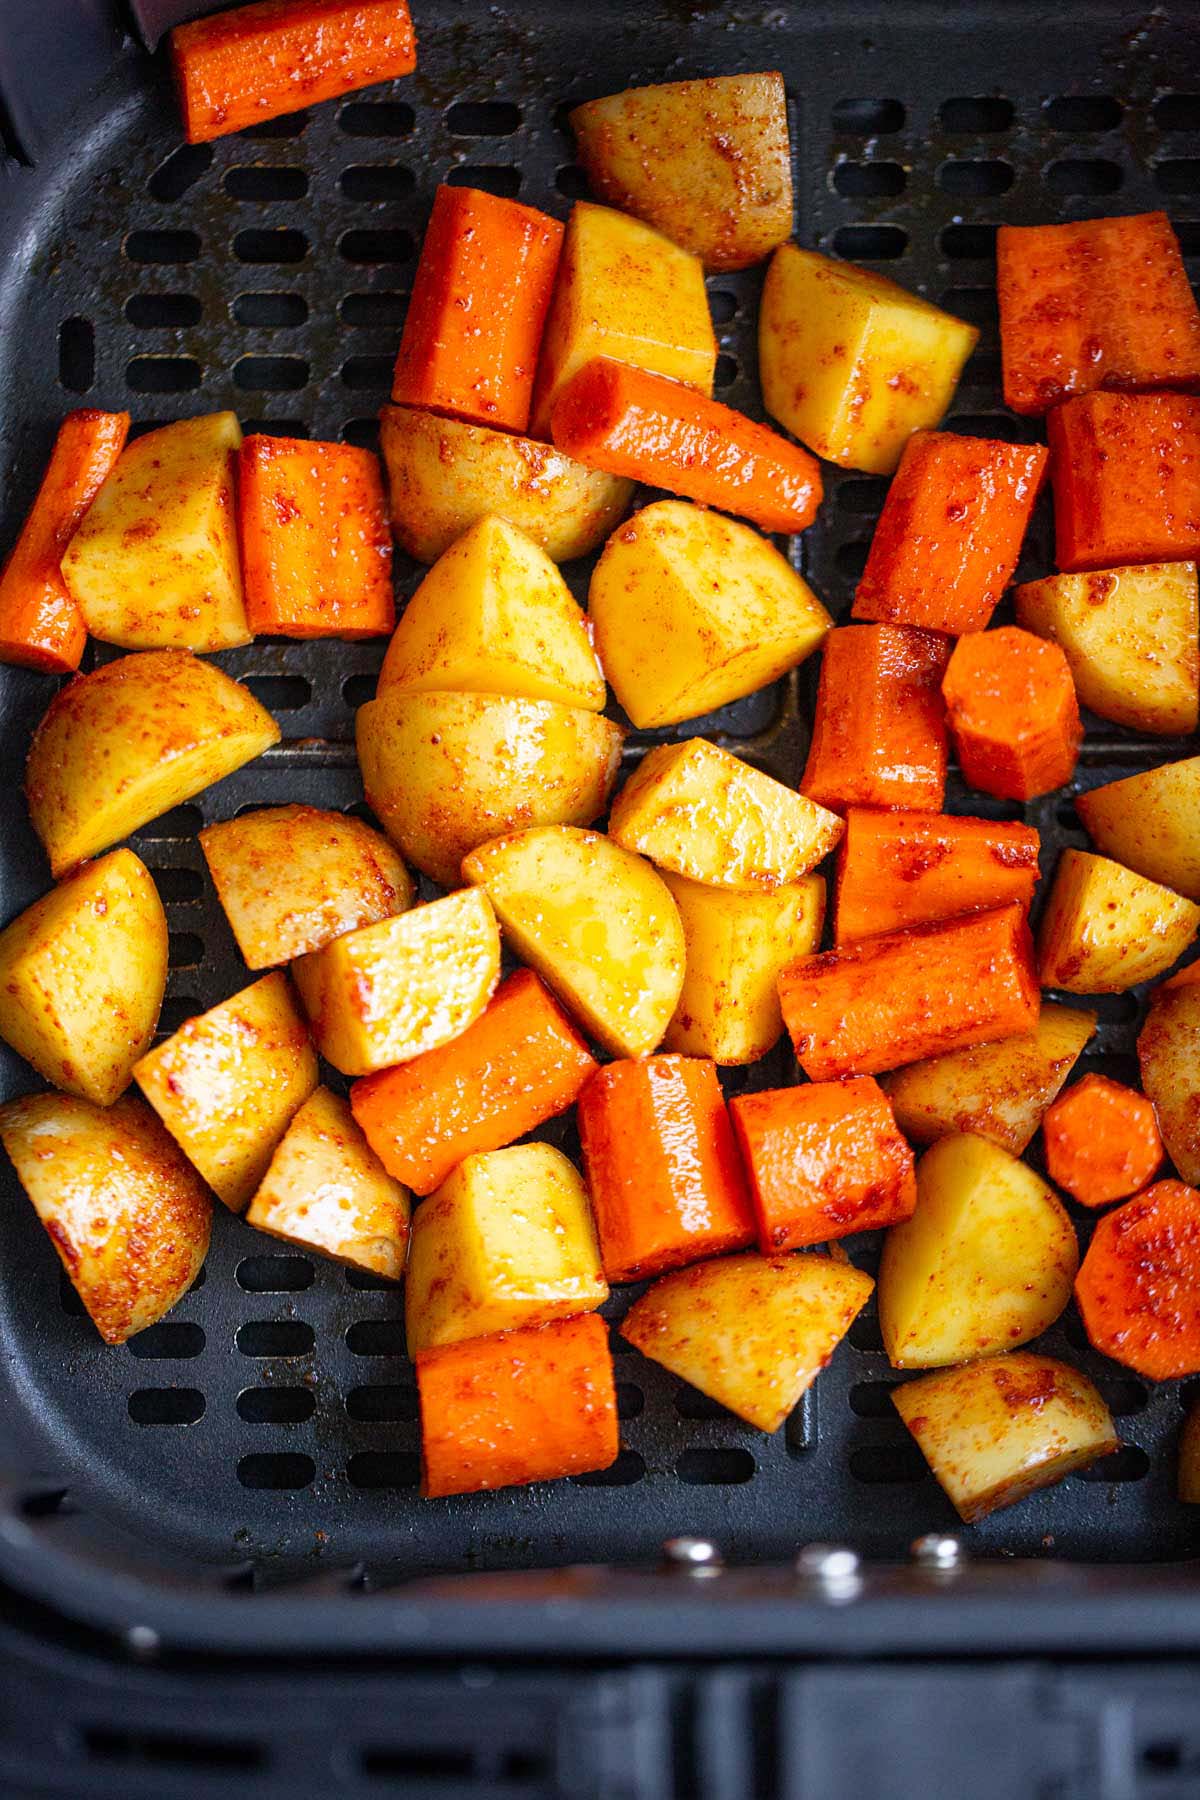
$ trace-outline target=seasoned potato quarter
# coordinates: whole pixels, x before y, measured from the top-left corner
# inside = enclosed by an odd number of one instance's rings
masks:
[[[1076,808],[1095,846],[1103,855],[1193,901],[1200,901],[1200,755],[1108,783],[1076,797]]]
[[[1200,985],[1193,982],[1161,988],[1153,996],[1147,1018],[1136,1043],[1143,1089],[1154,1104],[1164,1144],[1183,1181],[1200,1187]]]
[[[1079,994],[1118,993],[1164,973],[1191,944],[1200,925],[1200,906],[1112,860],[1074,849],[1063,850],[1038,933],[1039,976],[1043,985]]]

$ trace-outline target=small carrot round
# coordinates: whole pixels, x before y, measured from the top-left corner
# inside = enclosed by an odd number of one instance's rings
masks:
[[[964,778],[972,786],[999,798],[1029,800],[1063,785],[1072,775],[1083,733],[1070,668],[1060,647],[1012,625],[992,631],[972,633],[960,639],[948,663],[942,686],[949,728],[957,749]]]
[[[1174,1179],[1154,1185],[1099,1220],[1075,1284],[1076,1298],[1090,1342],[1100,1351],[1149,1379],[1162,1380],[1200,1373],[1200,1191]]]
[[[1047,1167],[1051,1180],[1085,1206],[1098,1207],[1134,1194],[1149,1182],[1163,1161],[1163,1146],[1152,1101],[1145,1096],[1102,1075],[1088,1074],[1051,1105],[1042,1121]]]

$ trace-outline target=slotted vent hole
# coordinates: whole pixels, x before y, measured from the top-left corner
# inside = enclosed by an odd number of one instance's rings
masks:
[[[1118,191],[1123,181],[1123,172],[1119,164],[1104,158],[1061,159],[1049,165],[1045,172],[1046,185],[1051,194],[1060,197],[1094,197],[1111,195]]]
[[[1153,120],[1160,130],[1171,131],[1200,132],[1200,94],[1168,94],[1160,96],[1153,107]]]
[[[1192,196],[1200,193],[1200,158],[1162,160],[1154,166],[1155,183],[1164,194],[1175,196]]]
[[[644,1459],[638,1452],[624,1448],[612,1465],[605,1469],[580,1474],[570,1478],[577,1486],[597,1488],[613,1487],[618,1488],[634,1485],[642,1479],[646,1472]]]
[[[234,256],[242,263],[254,265],[283,265],[299,263],[307,257],[310,243],[305,233],[295,228],[271,228],[254,228],[243,230],[235,235],[232,246]]]
[[[240,136],[255,141],[287,141],[299,139],[307,128],[309,117],[307,110],[300,110],[246,128]]]
[[[315,1334],[312,1326],[305,1322],[294,1320],[267,1320],[244,1323],[238,1330],[235,1341],[238,1351],[245,1356],[255,1358],[293,1358],[311,1354],[315,1344]]]
[[[268,329],[282,329],[298,327],[306,322],[309,316],[308,302],[301,294],[285,291],[244,292],[233,301],[233,315],[237,323],[251,328]]]
[[[844,197],[866,199],[896,197],[904,191],[907,179],[905,170],[899,163],[888,161],[869,161],[865,162],[843,161],[835,166],[832,177],[835,190]]]
[[[379,451],[379,419],[373,416],[368,418],[354,419],[346,422],[341,431],[341,440],[360,448]]]
[[[262,1768],[267,1761],[265,1749],[253,1741],[229,1738],[201,1737],[173,1731],[169,1736],[148,1732],[117,1731],[106,1726],[85,1728],[81,1737],[88,1756],[99,1762],[181,1767],[194,1772],[203,1781],[202,1770],[215,1774],[245,1772]]]
[[[140,1360],[188,1360],[199,1356],[205,1348],[206,1338],[203,1328],[199,1324],[174,1320],[167,1320],[150,1327],[130,1339],[127,1348],[134,1357]]]
[[[344,386],[352,392],[358,392],[389,389],[392,377],[394,357],[382,354],[380,355],[349,357],[342,366],[341,377]]]
[[[415,186],[415,175],[409,167],[396,163],[353,165],[344,170],[340,178],[342,194],[350,201],[374,204],[399,201],[411,194]]]
[[[835,133],[848,136],[869,137],[894,133],[903,128],[906,116],[904,105],[898,99],[875,97],[847,97],[838,101],[832,111],[832,126]]]
[[[307,386],[310,372],[309,363],[302,358],[277,356],[244,356],[234,363],[233,374],[235,383],[241,390],[257,392],[295,392]]]
[[[377,686],[377,674],[358,674],[349,677],[342,683],[342,696],[347,705],[355,708],[368,702],[374,698]]]
[[[150,178],[148,188],[151,197],[161,202],[172,203],[181,199],[211,168],[214,158],[214,150],[211,144],[184,145],[174,151],[159,165]]]
[[[130,296],[125,305],[125,319],[137,329],[186,329],[198,325],[203,315],[203,305],[197,297],[184,293],[141,293]]]
[[[1086,1482],[1114,1484],[1130,1483],[1140,1481],[1148,1474],[1150,1467],[1150,1458],[1144,1450],[1134,1445],[1123,1445],[1120,1449],[1108,1456],[1102,1458],[1088,1468],[1078,1472],[1077,1478]]]
[[[941,233],[940,242],[944,254],[951,260],[974,261],[988,261],[994,259],[997,228],[994,224],[975,224],[957,223],[946,226]]]
[[[1002,195],[1012,187],[1016,175],[1010,163],[1001,159],[974,160],[966,159],[953,159],[942,164],[937,173],[937,182],[944,192],[956,197],[971,198],[984,198]]]
[[[682,1452],[675,1462],[675,1474],[684,1484],[694,1486],[739,1485],[751,1480],[756,1472],[755,1460],[748,1450],[738,1447],[693,1447]]]
[[[898,225],[851,225],[840,227],[833,235],[832,245],[837,256],[853,261],[865,262],[897,260],[904,255],[908,242],[908,233]]]
[[[257,1387],[244,1390],[238,1397],[236,1404],[239,1417],[246,1423],[288,1425],[303,1423],[312,1418],[316,1405],[316,1396],[309,1388],[297,1386]]]
[[[1112,95],[1064,95],[1051,98],[1045,105],[1045,121],[1052,130],[1079,135],[1109,131],[1121,124],[1122,106]]]
[[[859,1446],[851,1451],[849,1461],[850,1474],[859,1482],[870,1485],[882,1485],[916,1482],[928,1474],[928,1465],[916,1444],[911,1442],[900,1442],[893,1444],[880,1444]]]
[[[198,967],[202,962],[204,957],[204,940],[196,934],[185,932],[170,932],[168,942],[168,961],[170,969]]]
[[[249,1293],[279,1293],[304,1291],[312,1286],[316,1274],[312,1263],[307,1257],[284,1255],[260,1255],[243,1258],[236,1268],[237,1285]]]
[[[350,293],[340,303],[340,315],[343,323],[352,328],[375,329],[392,329],[402,325],[407,307],[407,295],[395,292],[379,291]]]
[[[363,1357],[381,1357],[402,1356],[406,1355],[406,1337],[403,1322],[395,1319],[361,1320],[351,1325],[346,1332],[346,1344],[352,1355]]]
[[[996,95],[950,97],[942,103],[939,114],[941,126],[949,134],[971,136],[1001,133],[1010,129],[1014,119],[1014,107],[1012,101],[1005,97]]]
[[[339,115],[339,127],[347,134],[354,137],[386,139],[407,137],[415,128],[415,112],[408,103],[393,101],[385,102],[355,101],[344,105]]]
[[[446,125],[453,135],[475,137],[491,137],[511,135],[519,129],[522,114],[516,104],[503,101],[462,101],[451,106],[446,113]]]
[[[346,261],[356,265],[391,266],[409,262],[414,257],[415,243],[411,234],[402,228],[379,228],[351,229],[341,236],[338,247],[341,255]]]
[[[76,316],[64,320],[59,329],[58,349],[60,385],[70,393],[83,394],[91,390],[95,377],[95,331],[92,322],[86,317]]]
[[[413,1452],[377,1451],[362,1451],[349,1457],[346,1470],[347,1478],[353,1487],[361,1489],[411,1489],[418,1485],[420,1478],[420,1456]]]
[[[520,191],[522,178],[520,170],[514,166],[506,164],[490,165],[462,165],[450,171],[447,176],[447,185],[479,189],[501,198],[515,199]]]
[[[206,1407],[205,1397],[200,1390],[192,1388],[157,1388],[137,1390],[130,1395],[127,1403],[129,1416],[133,1423],[143,1426],[160,1425],[177,1426],[194,1424],[202,1418]]]
[[[227,170],[224,179],[225,191],[230,197],[242,201],[268,203],[301,200],[307,195],[309,183],[307,173],[299,167],[263,165],[239,165]]]
[[[163,230],[143,229],[130,232],[124,242],[124,254],[131,263],[147,265],[176,265],[189,263],[198,259],[201,253],[201,239],[193,230]]]
[[[572,200],[589,198],[591,189],[585,171],[578,163],[560,166],[555,175],[555,185],[558,192],[565,198]]]
[[[147,356],[132,359],[126,366],[126,385],[135,393],[158,394],[177,394],[193,391],[201,386],[203,379],[203,369],[195,359],[186,357]]]
[[[418,1415],[417,1390],[413,1385],[371,1385],[352,1388],[345,1397],[345,1409],[351,1419],[366,1423],[412,1422]]]
[[[714,323],[719,326],[730,324],[739,310],[739,300],[737,294],[725,290],[717,289],[709,293],[710,312]]]
[[[247,677],[244,684],[268,711],[283,712],[299,710],[308,705],[312,697],[312,685],[306,677],[295,675]]]

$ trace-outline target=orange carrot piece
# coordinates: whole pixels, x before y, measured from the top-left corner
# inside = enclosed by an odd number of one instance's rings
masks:
[[[1031,937],[1023,906],[1014,904],[877,937],[798,960],[780,978],[780,1005],[801,1066],[812,1082],[893,1069],[925,1058],[1035,1031],[1039,1009],[1039,993]]]
[[[1089,1340],[1096,1349],[1151,1380],[1163,1380],[1200,1373],[1200,1192],[1178,1180],[1163,1180],[1099,1219],[1075,1282],[1075,1296]]]
[[[997,276],[1005,401],[1015,412],[1036,416],[1076,395],[1099,389],[1190,388],[1200,382],[1200,313],[1190,287],[1178,241],[1165,212],[1036,227],[1000,226],[997,238]]]
[[[1098,1207],[1132,1195],[1148,1183],[1161,1165],[1164,1152],[1153,1103],[1144,1095],[1098,1074],[1087,1074],[1052,1104],[1042,1120],[1047,1169],[1052,1181],[1085,1206]]]
[[[619,1440],[612,1358],[605,1322],[591,1314],[423,1350],[415,1358],[422,1430],[422,1493],[430,1498],[511,1486],[607,1468],[618,1456]]]
[[[896,1124],[889,1101],[873,1078],[864,1077],[841,1082],[822,1082],[737,1096],[729,1103],[737,1138],[746,1165],[763,1254],[771,1255],[902,1222],[914,1212],[917,1196],[913,1153]]]
[[[765,531],[793,533],[803,530],[815,518],[823,493],[818,461],[806,450],[738,412],[667,377],[599,357],[582,366],[559,395],[551,414],[551,432],[555,446],[586,466],[633,479],[752,520]]]
[[[861,624],[837,628],[825,638],[810,749],[799,791],[835,812],[857,805],[940,811],[944,797],[948,744],[940,686],[951,646],[945,637],[904,626]]]
[[[847,810],[845,831],[837,858],[835,942],[839,947],[866,937],[1017,901],[1028,909],[1038,877],[1039,833],[1025,824],[911,811],[886,811],[853,807]]]
[[[354,1082],[349,1093],[354,1116],[386,1170],[421,1196],[431,1193],[467,1155],[503,1148],[571,1106],[598,1066],[566,1014],[534,972],[521,968],[499,987],[482,1016],[457,1038],[408,1062]]]
[[[0,577],[0,660],[59,675],[77,670],[88,638],[83,619],[62,578],[60,559],[125,445],[131,416],[86,409],[68,414],[61,425],[39,491]]]
[[[416,41],[406,0],[262,0],[178,26],[171,32],[171,50],[187,142],[207,141],[379,82],[410,74],[416,66]]]
[[[744,1177],[714,1062],[665,1053],[636,1061],[616,1061],[598,1070],[584,1089],[578,1104],[578,1125],[605,1273],[611,1283],[635,1280],[754,1242],[755,1226]]]
[[[440,186],[437,191],[414,281],[393,378],[392,401],[523,434],[528,426],[536,365],[565,231],[561,222],[528,206],[475,189]]]
[[[1062,572],[1076,572],[1200,557],[1200,398],[1174,394],[1135,394],[1095,392],[1058,406],[1047,419],[1054,499],[1057,565]]]
[[[1083,735],[1072,675],[1061,647],[1015,626],[1006,626],[993,631],[974,633],[958,641],[942,681],[947,720],[965,780],[973,787],[999,798],[1026,801],[1065,784],[1073,773]]]
[[[983,630],[1014,573],[1029,519],[1046,473],[1048,451],[1042,446],[1024,446],[937,431],[920,431],[909,439],[885,501],[851,613],[855,619],[904,624],[954,635]]]

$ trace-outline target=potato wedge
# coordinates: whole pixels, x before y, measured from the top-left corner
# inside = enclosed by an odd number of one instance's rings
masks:
[[[1143,1090],[1154,1104],[1163,1141],[1180,1177],[1191,1186],[1200,1186],[1200,984],[1193,982],[1161,988],[1153,995],[1149,1012],[1136,1043]]]
[[[414,884],[395,849],[384,837],[357,818],[304,805],[268,807],[206,828],[198,837],[220,901],[248,968],[255,970],[276,966],[324,946],[342,933],[404,911],[414,902]]]
[[[320,1051],[340,1072],[357,1077],[403,1062],[454,1038],[482,1013],[500,976],[500,940],[496,919],[486,895],[466,890],[348,933],[292,964],[292,972]]]
[[[602,664],[622,706],[637,728],[657,727],[700,716],[767,685],[818,649],[832,622],[818,598],[772,544],[745,525],[683,501],[667,500],[647,506],[610,538],[593,573],[589,591],[589,614]]]
[[[1200,1401],[1193,1403],[1186,1417],[1180,1436],[1178,1457],[1177,1492],[1179,1500],[1185,1504],[1200,1505]]]
[[[1045,1356],[1020,1351],[924,1376],[893,1389],[893,1401],[963,1522],[972,1523],[1066,1477],[1119,1448],[1119,1440],[1107,1407],[1091,1382],[1076,1369]]]
[[[1052,1189],[1029,1168],[995,1144],[973,1134],[957,1134],[937,1141],[917,1163],[918,1201],[913,1217],[887,1231],[879,1276],[879,1319],[885,1347],[894,1368],[934,1367],[1014,1348],[1041,1333],[1060,1315],[1069,1301],[1079,1258],[1074,1225]]]
[[[1200,906],[1108,859],[1070,848],[1062,852],[1038,934],[1039,977],[1043,985],[1074,993],[1091,994],[1123,992],[1166,971],[1191,944],[1200,926]]]
[[[26,765],[25,788],[32,824],[45,847],[56,878],[247,763],[281,738],[278,725],[247,689],[213,666],[181,650],[125,656],[71,681],[56,694],[36,730]]]
[[[0,1109],[0,1137],[21,1182],[56,1249],[67,1274],[105,1343],[118,1344],[162,1318],[192,1286],[208,1252],[213,1207],[201,1179],[148,1106],[139,1097],[127,1095],[105,1109],[76,1096],[43,1093],[11,1101]]]
[[[1200,902],[1200,755],[1108,783],[1076,797],[1076,808],[1098,851],[1150,880],[1163,885],[1193,901]]]
[[[174,422],[128,443],[62,557],[62,576],[92,636],[126,648],[213,651],[250,643],[252,636],[246,617],[238,541],[235,466],[243,435],[235,413],[225,412]]]
[[[274,971],[205,1013],[186,1021],[177,1032],[142,1058],[133,1071],[139,1087],[195,1167],[231,1211],[241,1212],[259,1185],[292,1118],[318,1085],[317,1060],[285,975]]]
[[[621,1335],[638,1350],[763,1432],[777,1431],[826,1363],[871,1294],[874,1284],[864,1271],[822,1255],[805,1253],[774,1258],[746,1252],[701,1263],[671,1273],[657,1280],[620,1321]]]
[[[617,843],[648,858],[659,867],[694,881],[741,891],[768,891],[800,880],[838,843],[844,828],[841,818],[701,737],[682,743],[664,744],[650,751],[624,786],[612,808],[608,834]]]
[[[667,887],[651,865],[597,833],[564,825],[522,831],[483,845],[464,859],[463,876],[486,891],[515,952],[535,969],[603,1047],[618,1056],[636,1057],[651,1053],[661,1041],[679,999],[684,973],[684,939],[678,911]]]

